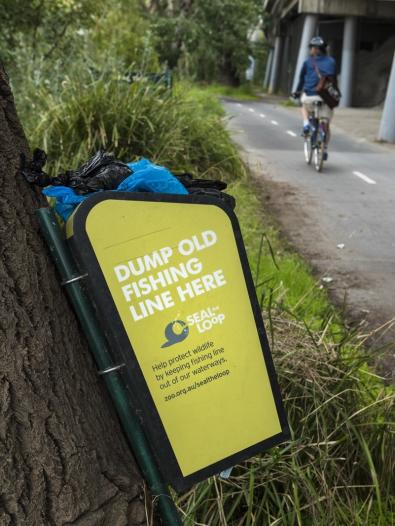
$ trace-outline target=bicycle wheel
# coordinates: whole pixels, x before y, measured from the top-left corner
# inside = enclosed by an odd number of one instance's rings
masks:
[[[318,142],[314,150],[314,162],[315,168],[317,172],[321,172],[323,167],[324,157],[324,145],[322,142]]]
[[[305,160],[307,164],[310,164],[312,160],[313,150],[312,143],[310,135],[309,137],[305,137],[304,142],[304,152]]]

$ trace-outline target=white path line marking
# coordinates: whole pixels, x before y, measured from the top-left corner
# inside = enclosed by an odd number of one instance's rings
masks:
[[[260,116],[260,117],[265,118],[266,116],[266,115],[261,113]]]
[[[290,130],[287,130],[286,133],[291,136],[294,137],[298,136],[297,135],[297,134]]]
[[[241,103],[237,103],[237,105],[238,107],[242,107],[242,104]]]
[[[278,122],[274,120],[271,120],[271,123],[274,125],[278,125]]]
[[[249,108],[250,113],[251,112],[255,112],[256,111],[252,108]]]
[[[353,171],[352,173],[356,176],[363,180],[364,181],[369,184],[376,184],[376,181],[375,181],[364,174],[358,171]]]

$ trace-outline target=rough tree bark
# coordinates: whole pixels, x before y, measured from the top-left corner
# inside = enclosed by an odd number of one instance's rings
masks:
[[[18,174],[20,153],[29,151],[27,141],[18,119],[7,77],[0,63],[0,525],[35,526],[53,525],[114,526],[151,524],[146,514],[144,485],[133,458],[127,446],[105,388],[95,372],[95,367],[73,313],[59,285],[59,281],[39,233],[34,211],[42,203]]]

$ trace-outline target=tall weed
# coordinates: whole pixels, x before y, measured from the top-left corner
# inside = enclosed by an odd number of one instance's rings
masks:
[[[24,120],[31,144],[45,149],[48,153],[53,175],[62,168],[74,168],[100,147],[113,152],[118,158],[129,161],[143,156],[155,162],[163,164],[175,171],[187,171],[207,177],[234,180],[244,175],[244,168],[236,149],[222,123],[222,115],[214,96],[198,95],[185,84],[180,83],[171,91],[142,78],[130,86],[115,69],[102,72],[98,77],[96,72],[76,72],[64,78],[61,88],[52,92],[47,85],[29,92],[29,98],[34,105],[34,111],[29,114],[26,107],[22,106]]]

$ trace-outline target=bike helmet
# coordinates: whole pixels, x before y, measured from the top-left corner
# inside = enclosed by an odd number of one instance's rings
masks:
[[[310,40],[309,47],[316,47],[322,50],[324,50],[327,48],[327,44],[323,38],[319,36],[315,36]]]

